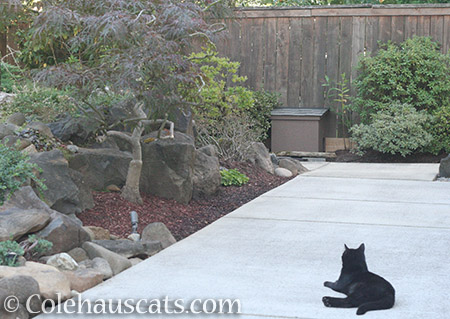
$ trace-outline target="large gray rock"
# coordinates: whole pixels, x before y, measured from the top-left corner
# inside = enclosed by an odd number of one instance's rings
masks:
[[[10,135],[14,135],[14,133],[18,128],[17,126],[9,123],[0,123],[0,139],[2,139],[7,136]]]
[[[98,257],[105,259],[109,264],[113,272],[113,275],[116,275],[121,272],[131,267],[132,265],[130,261],[126,258],[103,247],[97,244],[90,242],[85,242],[82,247],[86,251],[88,255],[91,259]]]
[[[41,230],[50,222],[52,210],[38,198],[30,186],[25,186],[16,191],[9,200],[4,203],[0,208],[0,241],[3,241],[11,239],[15,240],[28,233],[32,233]]]
[[[159,222],[155,222],[150,224],[145,227],[142,233],[142,241],[157,241],[161,242],[162,248],[164,249],[176,242],[176,240],[168,229],[163,223]]]
[[[99,122],[95,120],[95,115],[93,114],[89,117],[85,116],[79,117],[73,117],[69,115],[62,119],[56,122],[48,124],[54,136],[55,136],[63,141],[72,141],[76,144],[83,144],[87,142],[91,138],[92,138],[99,127]]]
[[[80,293],[85,291],[103,282],[103,274],[90,268],[86,269],[78,269],[74,271],[63,271],[69,281],[72,291],[76,291]]]
[[[20,151],[31,145],[31,141],[27,139],[18,137],[19,136],[13,135],[6,135],[2,140],[2,144],[6,145],[6,146],[10,147],[14,146],[15,149]]]
[[[284,168],[279,167],[275,169],[275,174],[276,176],[289,178],[293,176],[292,172],[289,170],[285,168]]]
[[[143,165],[140,182],[140,187],[142,192],[152,194],[166,198],[175,200],[182,203],[187,203],[191,200],[193,191],[193,181],[195,158],[195,150],[193,138],[183,133],[175,132],[175,139],[161,139],[148,143],[142,142]],[[141,139],[144,141],[148,138],[157,136],[155,131],[153,133],[145,136]]]
[[[92,264],[91,268],[100,273],[103,275],[103,279],[105,280],[110,278],[113,276],[113,272],[110,265],[107,260],[104,259],[99,257],[94,257],[96,258],[92,259]]]
[[[78,269],[78,264],[69,254],[65,253],[60,253],[55,255],[54,255],[49,258],[46,263],[48,265],[54,266],[55,267],[62,271],[73,271]]]
[[[6,123],[9,123],[17,126],[21,126],[26,122],[26,118],[24,114],[19,112],[16,112],[8,117],[6,121]]]
[[[194,169],[193,184],[193,196],[197,198],[204,196],[209,196],[215,194],[219,188],[221,184],[221,180],[220,169],[219,161],[217,157],[206,155],[203,151],[196,151],[196,156]]]
[[[41,122],[32,122],[28,124],[27,127],[33,129],[37,131],[42,135],[48,138],[52,138],[54,137],[50,128],[45,124]]]
[[[36,237],[45,239],[53,243],[52,250],[46,254],[51,255],[72,250],[74,248],[79,247],[85,242],[90,240],[90,236],[77,221],[54,210],[51,215],[51,222],[42,230],[36,233]]]
[[[34,262],[26,262],[25,266],[21,267],[16,267],[0,266],[0,278],[7,278],[20,275],[25,276],[29,276],[33,278],[38,282],[42,298],[56,300],[60,297],[63,301],[70,297],[70,284],[67,280],[66,276],[55,267]]]
[[[91,189],[86,181],[84,181],[83,176],[81,173],[73,169],[69,169],[69,174],[71,179],[78,189],[79,191],[78,196],[79,204],[78,206],[80,209],[82,211],[93,208],[95,205],[94,199],[92,193],[92,189]]]
[[[67,215],[78,213],[83,210],[83,205],[79,198],[79,190],[78,188],[71,178],[68,162],[64,157],[60,150],[54,150],[47,152],[42,152],[30,155],[30,162],[37,164],[42,170],[40,177],[44,179],[47,189],[43,191],[44,198],[51,208]]]
[[[253,142],[246,154],[245,158],[246,160],[251,162],[252,164],[257,166],[272,174],[274,174],[274,167],[272,163],[271,157],[267,149],[263,143],[259,142]]]
[[[36,295],[40,295],[39,283],[31,276],[18,275],[15,276],[4,278],[0,280],[0,288],[8,292],[9,296],[13,296],[17,297],[19,302],[22,306],[26,306],[26,304],[30,296]],[[31,311],[35,312],[41,310],[41,304],[37,298],[31,298],[29,305]],[[5,304],[1,303],[2,307]]]
[[[126,258],[140,256],[144,258],[149,257],[157,253],[162,250],[161,242],[157,241],[133,241],[125,239],[119,240],[94,240],[93,243],[97,244]]]
[[[441,159],[439,169],[439,176],[441,177],[450,178],[450,155],[449,155],[445,158]]]
[[[5,105],[11,102],[12,102],[16,95],[14,94],[4,92],[0,92],[0,106],[3,105]]]
[[[88,257],[86,251],[80,247],[77,247],[72,249],[67,253],[78,263],[88,259]]]
[[[105,149],[91,149],[79,148],[79,152],[71,156],[69,160],[69,167],[81,173],[83,177],[83,181],[92,189],[102,190],[112,184],[121,186],[125,183],[129,165],[129,163],[132,159],[131,153],[123,152],[118,150],[109,148]]]
[[[295,176],[297,175],[305,172],[308,171],[298,160],[287,158],[283,158],[279,160],[279,167],[287,169]]]

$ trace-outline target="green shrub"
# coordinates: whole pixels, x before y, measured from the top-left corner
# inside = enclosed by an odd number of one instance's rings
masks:
[[[262,132],[260,136],[259,140],[262,141],[268,138],[268,133],[271,126],[271,122],[270,119],[271,115],[271,111],[275,108],[283,106],[279,99],[281,94],[262,90],[253,92],[253,97],[254,101],[253,106],[247,109],[247,113],[250,117],[256,121],[255,128],[259,129]]]
[[[74,113],[76,110],[73,98],[70,97],[70,92],[57,89],[37,85],[34,83],[28,83],[16,90],[16,96],[12,102],[4,110],[5,116],[16,112],[20,112],[28,116],[34,117],[45,122],[49,122],[53,120],[60,114]]]
[[[428,126],[427,131],[433,136],[433,140],[429,146],[425,149],[432,153],[437,154],[442,151],[450,153],[450,106],[444,106],[433,112],[433,119]]]
[[[352,138],[356,144],[356,151],[360,154],[367,150],[372,149],[383,153],[398,154],[404,157],[415,151],[421,150],[429,144],[432,140],[432,136],[425,129],[430,117],[425,111],[417,111],[413,106],[406,104],[395,103],[385,105],[384,109],[381,110],[371,116],[370,124],[362,124],[356,125],[351,128]]]
[[[439,44],[426,37],[413,37],[398,45],[389,42],[384,48],[379,50],[375,56],[369,56],[362,58],[358,67],[358,76],[355,83],[357,90],[357,96],[353,104],[353,108],[360,115],[362,123],[369,124],[371,115],[382,109],[385,103],[390,103],[397,101],[410,104],[418,110],[425,110],[430,114],[441,107],[450,104],[450,54],[444,55],[439,50]]]
[[[0,242],[0,265],[14,267],[12,266],[17,266],[17,258],[24,255],[24,250],[17,242],[8,240],[9,241],[6,241]]]
[[[200,89],[196,87],[186,90],[187,100],[194,104],[193,110],[196,116],[199,121],[206,121],[213,125],[219,125],[223,123],[223,119],[230,115],[236,115],[240,116],[253,106],[253,95],[251,91],[239,85],[246,81],[246,77],[241,77],[236,74],[239,67],[239,62],[232,62],[228,58],[218,57],[218,53],[210,48],[203,48],[203,51],[191,54],[190,58],[200,64],[201,78],[199,85]],[[232,87],[227,84],[233,83]]]
[[[221,182],[223,186],[241,186],[245,184],[249,181],[249,178],[244,174],[235,169],[231,169],[227,170],[222,170],[220,171],[222,179]]]
[[[21,74],[21,70],[19,67],[0,61],[0,91],[6,92],[9,93],[13,92],[14,86],[22,79]]]
[[[43,255],[51,250],[53,246],[53,243],[47,240],[41,238],[37,238],[36,235],[29,235],[27,240],[24,241],[20,243],[21,246],[24,250],[24,257],[28,260],[37,260]]]
[[[0,144],[0,205],[2,205],[5,200],[9,199],[12,194],[29,180],[34,181],[40,190],[46,189],[46,187],[41,179],[36,176],[34,172],[36,170],[40,170],[36,164],[28,162],[29,158],[28,156],[14,149],[8,147],[3,144]]]

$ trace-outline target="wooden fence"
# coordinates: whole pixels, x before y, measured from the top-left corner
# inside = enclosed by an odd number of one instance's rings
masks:
[[[283,106],[297,108],[319,108],[328,107],[324,101],[324,90],[325,74],[334,82],[338,81],[342,73],[346,74],[350,82],[356,75],[356,66],[361,55],[377,51],[380,42],[389,41],[400,42],[415,35],[420,36],[430,36],[441,44],[443,53],[450,50],[450,5],[445,5],[364,6],[289,8],[276,9],[258,8],[238,10],[235,18],[228,21],[229,29],[229,37],[218,43],[219,53],[241,63],[240,74],[248,77],[247,86],[256,89],[260,88],[281,93]],[[334,136],[336,125],[332,118],[327,131],[327,136]]]

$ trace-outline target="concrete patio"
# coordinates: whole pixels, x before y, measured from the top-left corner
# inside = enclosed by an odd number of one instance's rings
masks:
[[[447,319],[450,308],[450,300],[447,295],[450,276],[450,182],[433,181],[438,171],[438,164],[371,164],[305,163],[312,170],[263,195],[184,240],[83,294],[83,298],[93,300],[101,298],[114,299],[128,299],[181,298],[185,300],[219,298],[240,299],[242,315],[206,316],[210,318],[225,317],[249,319],[277,318],[332,319],[355,318],[356,309],[340,309],[323,307],[322,296],[340,296],[323,285],[323,281],[335,281],[339,274],[344,243],[353,248],[364,242],[369,269],[389,280],[396,289],[396,306],[391,310],[369,312],[364,317],[378,319]],[[93,318],[97,315],[63,315],[42,315],[40,318]],[[124,316],[102,314],[101,318],[141,318],[161,316],[132,314]],[[207,317],[203,315],[184,314],[168,317],[178,318]]]

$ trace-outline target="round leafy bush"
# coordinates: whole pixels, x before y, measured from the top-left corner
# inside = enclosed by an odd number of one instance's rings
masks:
[[[13,267],[13,266],[17,266],[17,258],[24,255],[24,250],[17,242],[8,240],[9,241],[6,241],[0,242],[0,265],[8,266]]]
[[[244,174],[235,169],[230,169],[228,170],[222,170],[220,171],[222,179],[221,183],[222,183],[223,186],[241,186],[245,184],[249,181],[249,178]]]
[[[429,125],[428,132],[433,136],[433,140],[429,146],[426,150],[438,155],[442,150],[450,154],[450,106],[444,106],[432,112],[433,118]]]
[[[450,54],[444,55],[439,50],[439,44],[433,41],[428,37],[413,37],[400,44],[389,43],[383,48],[379,50],[375,56],[369,56],[362,58],[358,67],[358,76],[355,82],[357,90],[357,96],[353,104],[354,110],[359,113],[362,123],[369,123],[372,114],[384,108],[384,103],[391,103],[396,100],[402,103],[407,103],[419,110],[433,111],[450,104]]]
[[[17,150],[8,147],[3,144],[0,144],[0,205],[2,205],[5,200],[9,199],[14,192],[30,180],[36,184],[40,190],[47,189],[42,180],[35,175],[35,170],[40,171],[39,167],[35,164],[29,162],[29,157]]]
[[[255,120],[256,122],[255,126],[262,132],[261,136],[259,140],[262,141],[268,137],[269,130],[271,126],[270,116],[271,118],[271,112],[274,108],[281,107],[282,105],[279,99],[280,94],[262,90],[253,92],[253,96],[254,102],[253,106],[248,109],[247,112],[251,118]]]
[[[370,124],[362,124],[356,125],[351,128],[352,138],[356,145],[356,149],[357,153],[361,154],[365,151],[371,149],[384,153],[399,154],[404,157],[427,146],[432,140],[432,136],[425,129],[430,117],[425,111],[417,111],[413,106],[406,104],[394,103],[392,104],[385,104],[384,108],[371,116]]]

